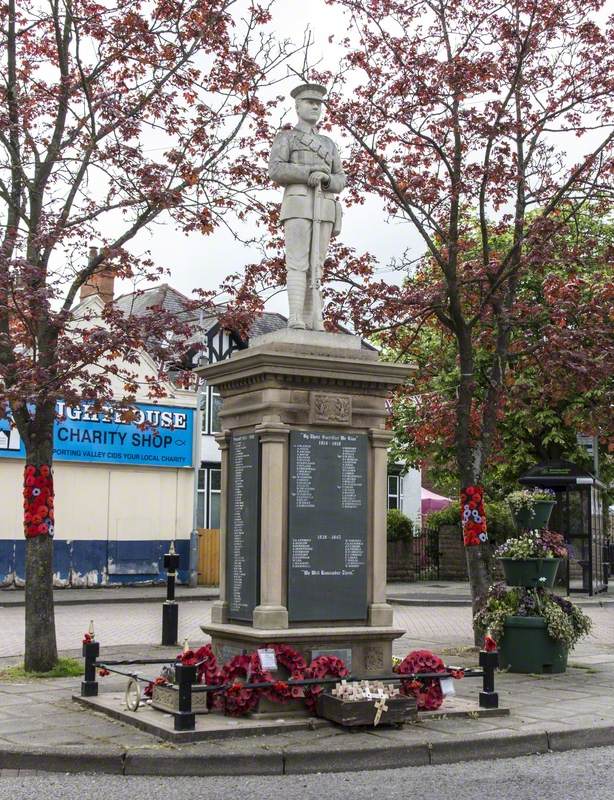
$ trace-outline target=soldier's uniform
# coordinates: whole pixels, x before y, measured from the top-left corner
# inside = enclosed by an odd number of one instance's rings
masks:
[[[316,128],[301,120],[293,130],[281,130],[275,138],[270,155],[269,176],[276,183],[285,187],[280,218],[284,226],[286,250],[287,283],[290,312],[289,327],[322,327],[313,317],[310,266],[310,256],[314,210],[314,188],[307,186],[310,173],[323,172],[329,177],[322,184],[320,209],[319,254],[320,266],[324,259],[331,236],[340,232],[342,214],[341,207],[336,197],[344,188],[346,179],[337,147],[329,137],[319,134]],[[308,85],[296,88],[292,93],[293,97],[322,100],[325,91],[324,87]]]

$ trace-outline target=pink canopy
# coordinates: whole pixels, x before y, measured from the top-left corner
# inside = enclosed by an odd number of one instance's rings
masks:
[[[421,509],[422,517],[431,512],[439,511],[449,506],[453,501],[449,498],[439,495],[424,488],[421,488]]]

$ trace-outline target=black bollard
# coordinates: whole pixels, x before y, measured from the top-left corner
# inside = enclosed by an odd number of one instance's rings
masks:
[[[175,600],[175,588],[176,572],[180,561],[180,557],[175,551],[173,542],[172,541],[168,552],[164,556],[164,567],[167,572],[167,596],[166,600],[163,604],[162,623],[162,645],[173,645],[177,643],[178,633],[178,606]]]
[[[479,664],[483,670],[483,689],[479,694],[479,706],[482,708],[498,708],[498,694],[495,690],[495,670],[498,666],[499,661],[498,656],[498,650],[491,651],[481,650],[479,653]]]
[[[82,649],[82,654],[85,660],[84,679],[81,683],[81,696],[85,697],[98,696],[98,683],[96,679],[96,661],[99,655],[100,649],[100,643],[92,640],[88,642],[83,642]]]
[[[174,719],[174,730],[179,731],[187,731],[194,730],[195,726],[195,715],[192,709],[192,685],[196,680],[196,666],[186,666],[178,662],[175,665],[175,682],[178,687],[178,710],[175,714]]]

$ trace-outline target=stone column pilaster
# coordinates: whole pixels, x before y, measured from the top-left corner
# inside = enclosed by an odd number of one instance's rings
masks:
[[[370,429],[369,436],[372,452],[373,475],[372,514],[371,524],[372,528],[371,551],[370,555],[372,567],[372,601],[369,607],[368,620],[369,626],[391,626],[393,619],[393,609],[386,603],[387,555],[387,471],[388,457],[387,450],[392,436],[392,432],[382,429]]]
[[[221,451],[221,497],[223,501],[220,505],[220,524],[219,599],[215,601],[212,606],[211,619],[213,623],[224,623],[228,622],[229,605],[226,594],[226,549],[227,527],[227,506],[229,461],[230,431],[225,430],[214,437]]]
[[[260,604],[253,611],[253,626],[257,629],[284,629],[288,627],[288,613],[286,605],[286,575],[287,571],[285,545],[287,518],[288,467],[288,450],[289,426],[279,423],[268,422],[255,427],[254,431],[260,440],[261,450],[261,542]]]

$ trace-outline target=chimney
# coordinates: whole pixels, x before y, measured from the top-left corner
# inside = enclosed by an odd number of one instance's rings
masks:
[[[88,277],[85,283],[83,283],[80,289],[80,302],[92,295],[99,295],[102,300],[105,304],[112,302],[114,295],[114,273],[112,268],[106,268],[103,263],[97,267],[97,271]],[[95,247],[89,247],[89,264],[98,256],[98,249]]]

